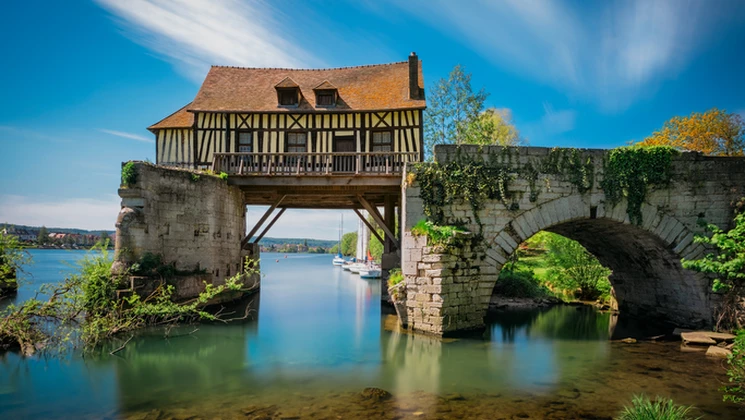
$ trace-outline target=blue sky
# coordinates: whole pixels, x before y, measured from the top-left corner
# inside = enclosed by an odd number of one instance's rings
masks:
[[[644,138],[670,117],[717,107],[745,114],[745,1],[632,0],[603,2],[564,1],[311,1],[200,1],[110,0],[69,2],[31,0],[6,3],[0,16],[1,53],[0,140],[3,159],[0,175],[0,222],[111,230],[119,207],[117,191],[121,161],[154,158],[153,136],[145,128],[192,100],[210,64],[262,67],[307,67],[344,66],[402,61],[415,50],[423,61],[425,82],[428,86],[461,63],[473,76],[473,87],[484,87],[490,94],[486,105],[510,109],[516,125],[532,146],[613,147]],[[269,234],[276,237],[301,236],[334,239],[340,212],[304,211],[299,218],[287,212]],[[352,213],[346,213],[345,229],[357,226]],[[248,219],[257,220],[261,209],[251,209]]]

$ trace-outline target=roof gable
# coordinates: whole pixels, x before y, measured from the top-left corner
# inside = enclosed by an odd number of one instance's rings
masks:
[[[243,68],[237,67],[215,66],[211,68],[193,102],[187,107],[187,111],[223,112],[327,112],[399,109],[420,109],[426,106],[425,99],[409,99],[409,66],[408,61],[388,64],[316,70],[309,69]],[[284,84],[294,82],[303,94],[299,106],[289,109],[279,106],[275,88],[290,87]],[[327,84],[338,91],[338,100],[333,111],[323,107],[316,109],[315,95],[310,93],[315,89],[322,89]],[[423,90],[422,62],[418,60],[419,86]]]
[[[191,103],[189,103],[165,118],[147,128],[149,131],[166,128],[192,128],[194,121],[194,114],[187,111],[187,110]]]

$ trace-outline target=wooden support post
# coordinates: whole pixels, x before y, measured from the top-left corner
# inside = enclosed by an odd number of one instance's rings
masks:
[[[361,195],[357,193],[357,198],[359,202],[371,215],[375,221],[385,232],[386,238],[390,238],[394,246],[398,249],[400,249],[400,246],[395,236],[380,214],[378,210],[373,206]]]
[[[353,209],[354,211],[370,230],[373,235],[380,241],[380,243],[384,245],[385,243],[384,239],[378,234],[376,230],[368,220],[362,215],[358,209]]]
[[[288,208],[281,208],[280,210],[275,216],[272,220],[261,233],[254,242],[254,244],[258,244],[258,243],[265,235],[271,228],[275,223],[287,209]]]
[[[391,232],[395,231],[395,204],[393,196],[387,195],[384,199],[384,220],[387,226]],[[390,238],[386,235],[386,242],[384,245],[384,252],[388,253],[396,251],[393,247],[394,241],[397,239],[395,235],[391,235]],[[395,248],[398,248],[397,244]]]
[[[254,227],[249,233],[241,242],[241,248],[245,247],[250,241],[251,237],[255,234],[264,222],[268,217],[274,210],[283,200],[287,195],[283,195],[268,209]]]

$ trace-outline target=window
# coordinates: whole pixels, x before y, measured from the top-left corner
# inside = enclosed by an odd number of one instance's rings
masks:
[[[307,149],[307,133],[303,132],[287,132],[286,135],[286,152],[299,152],[304,153]]]
[[[253,152],[253,145],[252,132],[248,131],[239,131],[238,134],[238,152],[249,153]]]
[[[393,150],[392,139],[392,131],[379,131],[372,133],[372,145],[371,152],[387,152]]]
[[[318,106],[331,106],[335,105],[335,92],[332,90],[325,90],[323,91],[317,91],[316,96],[316,102]]]
[[[298,96],[297,89],[282,89],[278,90],[279,100],[279,104],[287,106],[290,105],[298,105]]]

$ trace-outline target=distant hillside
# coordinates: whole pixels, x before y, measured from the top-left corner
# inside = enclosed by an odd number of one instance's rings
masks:
[[[265,237],[260,241],[260,245],[266,246],[279,245],[289,244],[298,245],[302,245],[307,240],[307,247],[321,247],[328,248],[332,247],[336,245],[337,241],[329,240],[307,239],[303,238],[275,238]]]
[[[46,227],[49,233],[69,233],[83,235],[99,235],[105,231],[110,235],[112,235],[116,232],[113,230],[89,230],[74,228],[66,228]],[[34,231],[38,232],[41,226],[35,226],[19,225],[7,223],[0,223],[0,228],[4,227],[27,230]]]

